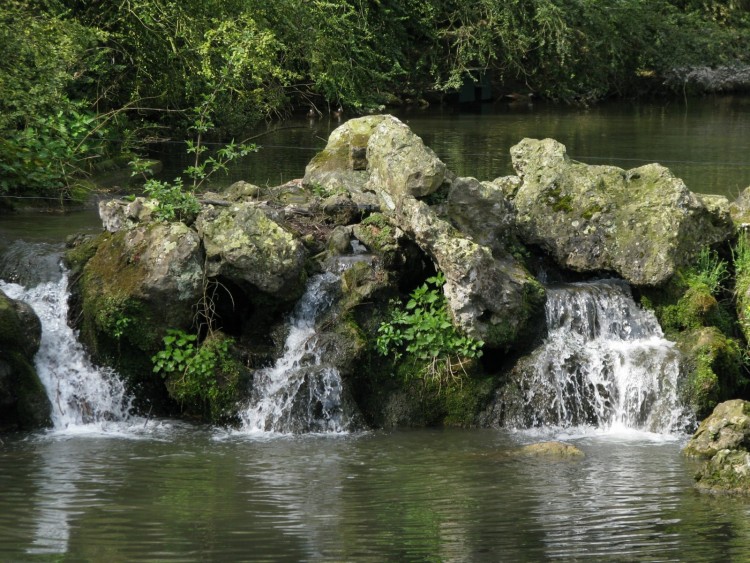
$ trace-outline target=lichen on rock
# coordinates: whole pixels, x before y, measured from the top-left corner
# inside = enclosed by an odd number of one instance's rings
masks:
[[[540,140],[525,139],[511,149],[513,164],[523,182],[513,200],[518,213],[517,221],[523,242],[541,246],[563,267],[580,272],[596,273],[602,271],[614,272],[634,285],[657,286],[666,282],[679,267],[690,262],[701,248],[728,239],[733,228],[728,216],[716,202],[702,199],[688,190],[684,183],[666,168],[658,164],[650,164],[626,171],[613,166],[590,166],[570,160],[563,145],[551,139]]]

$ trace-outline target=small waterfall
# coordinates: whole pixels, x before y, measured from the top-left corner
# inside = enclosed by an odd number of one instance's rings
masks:
[[[241,416],[244,430],[252,432],[342,432],[349,429],[350,419],[342,400],[342,384],[339,372],[334,366],[327,362],[316,331],[316,323],[333,304],[340,291],[340,277],[331,273],[323,273],[311,278],[304,294],[296,306],[291,317],[289,333],[286,339],[283,353],[274,366],[255,372],[251,401]]]
[[[661,433],[683,431],[690,422],[688,411],[679,402],[677,390],[680,373],[680,355],[673,343],[665,340],[654,314],[635,305],[628,285],[616,279],[572,284],[548,289],[546,311],[548,337],[541,347],[518,365],[515,398],[506,399],[506,425],[526,427],[535,426],[570,426],[591,425],[604,428],[616,426]]]
[[[76,334],[67,324],[68,274],[64,271],[56,280],[43,282],[28,289],[19,284],[0,281],[0,287],[10,298],[27,302],[34,310],[42,322],[42,336],[40,348],[35,357],[36,368],[52,405],[52,421],[56,430],[63,430],[80,425],[128,420],[130,404],[123,384],[112,370],[94,367],[79,341]]]

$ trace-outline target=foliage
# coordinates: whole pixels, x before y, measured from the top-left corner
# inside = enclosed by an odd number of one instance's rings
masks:
[[[467,360],[481,357],[483,342],[460,333],[453,324],[447,309],[447,304],[441,289],[445,281],[443,274],[438,273],[412,292],[404,308],[393,306],[390,320],[382,323],[379,328],[376,344],[379,354],[386,356],[392,353],[394,360],[399,361],[405,352],[412,361],[424,366],[418,374],[423,378],[438,382],[448,382],[459,377]]]
[[[723,285],[729,277],[728,264],[720,258],[717,253],[709,248],[702,248],[694,265],[687,269],[683,276],[685,281],[689,287],[700,285],[704,285],[712,295],[718,295],[723,288]]]
[[[232,339],[216,333],[198,345],[198,336],[171,328],[163,339],[164,348],[152,357],[153,369],[154,373],[160,373],[165,378],[171,395],[185,406],[208,410],[212,419],[217,420],[225,415],[235,396],[239,372],[234,363],[229,352]]]

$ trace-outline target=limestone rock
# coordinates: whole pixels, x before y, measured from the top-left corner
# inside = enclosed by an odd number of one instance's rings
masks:
[[[437,190],[446,178],[446,167],[429,147],[425,146],[421,138],[412,132],[410,128],[395,117],[385,116],[374,130],[367,144],[367,166],[370,176],[367,186],[373,191],[386,192],[393,198],[407,195],[417,197],[427,196]]]
[[[150,220],[156,205],[154,201],[139,197],[130,202],[123,200],[103,200],[99,202],[99,213],[104,229],[109,232],[116,232],[125,229],[129,229],[142,222],[146,222]]]
[[[703,492],[750,495],[750,410],[750,402],[742,400],[730,400],[716,406],[712,414],[702,421],[698,429],[683,450],[684,455],[709,459],[696,474],[696,487]]]
[[[740,194],[729,206],[729,211],[734,224],[738,227],[742,228],[750,226],[750,187],[746,187]]]
[[[192,308],[201,296],[203,275],[200,243],[197,233],[182,223],[151,223],[107,236],[99,243],[93,256],[84,266],[80,289],[83,305],[84,321],[92,332],[110,332],[117,315],[129,314],[135,318],[142,310],[148,318],[137,319],[142,323],[139,329],[140,333],[175,327],[188,327],[193,315]],[[88,333],[95,340],[94,334]]]
[[[500,252],[507,248],[507,244],[512,237],[515,225],[515,215],[513,207],[506,197],[503,191],[497,184],[489,182],[480,182],[474,178],[456,178],[452,183],[448,196],[447,207],[448,216],[452,223],[462,232],[468,235],[477,243]]]
[[[298,298],[303,289],[306,253],[303,243],[264,213],[262,208],[251,203],[240,203],[218,209],[206,207],[197,218],[196,227],[203,241],[206,255],[206,274],[211,277],[222,276],[241,286],[250,284],[259,290],[280,297],[286,301]]]
[[[421,249],[433,259],[438,269],[444,273],[446,281],[443,289],[455,322],[469,335],[482,340],[492,347],[507,346],[526,330],[538,307],[544,301],[544,291],[540,284],[509,254],[494,256],[490,249],[475,242],[458,232],[446,221],[440,218],[429,205],[410,196],[400,197],[397,204],[386,195],[384,200],[386,211],[400,229],[410,235]]]
[[[375,115],[350,120],[333,131],[329,137],[326,147],[312,159],[306,168],[302,184],[307,187],[319,187],[329,191],[334,192],[342,189],[353,192],[361,192],[369,176],[366,172],[367,164],[367,146],[373,131],[387,116]]]
[[[712,414],[702,421],[699,427],[683,450],[685,454],[694,457],[710,458],[723,450],[750,450],[750,402],[737,399],[724,402],[716,406]]]
[[[580,272],[596,273],[602,271],[615,272],[633,285],[658,286],[667,281],[679,267],[690,262],[701,248],[727,239],[732,234],[732,223],[716,201],[697,196],[688,190],[682,181],[661,165],[651,164],[627,171],[611,166],[592,166],[570,161],[563,145],[553,140],[525,139],[510,149],[515,171],[523,182],[514,199],[520,236],[524,243],[543,247],[561,266]]]
[[[232,184],[224,191],[220,194],[227,200],[233,202],[239,202],[248,199],[255,199],[261,194],[261,188],[256,185],[243,181],[237,181]]]

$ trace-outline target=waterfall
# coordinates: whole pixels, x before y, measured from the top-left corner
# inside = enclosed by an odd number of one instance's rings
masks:
[[[628,284],[617,280],[602,280],[549,288],[546,307],[547,339],[531,356],[519,363],[514,398],[507,397],[505,424],[512,426],[570,426],[623,427],[653,432],[666,433],[684,430],[690,423],[690,415],[677,398],[681,356],[672,342],[666,340],[653,313],[642,309],[633,301]]]
[[[332,306],[340,291],[340,277],[331,273],[322,273],[311,278],[304,294],[296,305],[289,322],[289,332],[285,342],[283,354],[272,367],[260,370],[255,373],[250,403],[241,414],[243,430],[251,432],[343,432],[349,428],[351,420],[342,400],[342,384],[339,371],[328,362],[316,329],[316,323]]]
[[[28,288],[20,284],[0,281],[0,289],[11,298],[29,303],[42,323],[42,335],[40,348],[34,359],[38,375],[46,390],[52,406],[52,421],[56,431],[94,423],[102,425],[110,421],[122,421],[128,419],[130,404],[123,384],[112,370],[94,367],[79,341],[76,333],[67,325],[68,301],[68,274],[64,270],[55,280],[45,281]],[[33,256],[29,256],[27,260],[34,260]]]

